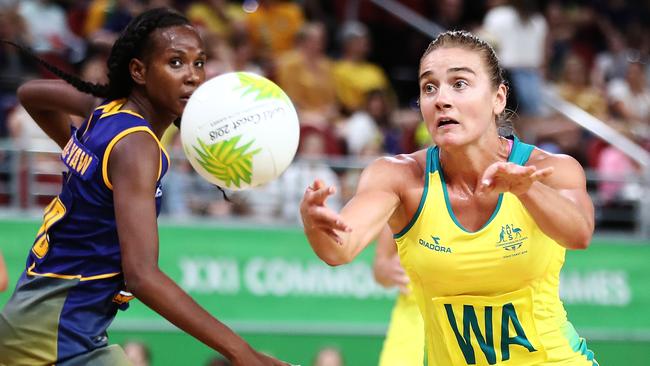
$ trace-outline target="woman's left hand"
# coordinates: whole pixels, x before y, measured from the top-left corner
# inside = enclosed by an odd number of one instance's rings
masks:
[[[478,194],[488,194],[493,192],[497,193],[508,192],[518,195],[526,193],[535,181],[539,181],[547,177],[553,172],[553,168],[550,167],[538,170],[535,166],[523,166],[508,162],[496,162],[488,167],[481,178],[481,183],[478,190]]]

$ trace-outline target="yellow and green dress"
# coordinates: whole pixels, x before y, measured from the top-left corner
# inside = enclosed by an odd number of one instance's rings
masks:
[[[509,193],[500,194],[496,208],[486,224],[474,233],[463,228],[452,211],[440,164],[438,147],[430,147],[427,153],[425,186],[418,210],[408,225],[395,235],[401,262],[412,282],[414,294],[424,321],[428,365],[456,366],[463,365],[586,365],[597,365],[592,352],[588,350],[584,339],[580,338],[569,321],[559,296],[559,274],[565,258],[565,249],[552,239],[545,235],[516,196]],[[523,143],[514,136],[509,161],[523,166],[535,147]]]
[[[399,294],[392,311],[390,321],[379,359],[379,366],[422,366],[424,361],[424,327],[422,319],[416,299],[413,293],[411,284],[409,284],[410,293],[406,294]]]

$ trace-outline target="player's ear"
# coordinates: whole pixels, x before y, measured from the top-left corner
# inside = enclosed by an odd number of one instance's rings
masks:
[[[493,104],[494,104],[493,108],[495,116],[496,115],[498,115],[502,113],[506,106],[507,96],[507,92],[508,92],[507,88],[505,84],[500,84],[495,95]]]
[[[129,63],[129,71],[132,79],[136,84],[141,85],[145,84],[146,70],[145,64],[141,61],[133,57]]]

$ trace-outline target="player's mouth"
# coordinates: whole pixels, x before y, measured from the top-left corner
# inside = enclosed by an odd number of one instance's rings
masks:
[[[182,104],[185,105],[186,105],[190,98],[192,94],[193,93],[188,93],[183,95],[179,98]]]
[[[448,117],[439,117],[437,121],[436,126],[438,128],[443,128],[448,127],[459,124],[459,122],[455,120]]]
[[[187,101],[191,99],[190,98],[194,92],[194,90],[187,92],[182,95],[181,94],[180,100],[184,103],[182,104],[187,104]]]

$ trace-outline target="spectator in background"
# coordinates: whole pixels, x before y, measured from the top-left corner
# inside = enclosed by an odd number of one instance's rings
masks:
[[[433,20],[439,25],[445,29],[466,29],[466,27],[462,24],[464,12],[464,0],[441,0],[433,2],[435,13]]]
[[[262,55],[265,59],[269,59],[290,50],[294,47],[298,32],[302,27],[305,21],[302,8],[297,4],[292,1],[280,0],[260,0],[255,2],[249,2],[255,5],[251,8],[244,7],[244,11],[248,13],[245,20],[254,46]]]
[[[83,28],[83,33],[89,40],[89,42],[97,46],[104,47],[109,49],[117,38],[120,32],[130,20],[144,10],[143,4],[135,0],[115,0],[111,1],[105,0],[91,0],[88,6],[86,19]]]
[[[340,191],[341,187],[338,176],[327,163],[322,161],[326,153],[327,138],[319,130],[311,127],[301,128],[300,142],[296,159],[279,178],[264,186],[243,192],[250,208],[251,214],[259,220],[267,220],[279,217],[286,221],[300,223],[299,206],[305,184],[309,184],[315,175],[321,178],[328,184]],[[338,196],[329,201],[330,207],[341,208],[343,204]]]
[[[165,133],[162,140],[169,154],[172,163],[169,168],[166,176],[165,187],[165,198],[162,202],[161,212],[176,219],[182,219],[191,216],[191,209],[190,196],[197,191],[192,189],[192,180],[193,170],[188,160],[184,158],[179,131],[169,127]]]
[[[575,33],[575,27],[562,4],[559,0],[553,0],[548,3],[545,9],[545,15],[548,25],[548,48],[549,54],[546,71],[546,79],[555,81],[560,78],[564,67],[564,63],[568,55],[571,51],[573,38]]]
[[[6,290],[8,285],[8,275],[4,258],[1,251],[0,252],[0,292],[2,292]]]
[[[589,71],[582,58],[576,54],[570,54],[564,63],[560,79],[556,85],[557,92],[562,98],[584,110],[595,117],[603,121],[608,121],[607,101],[600,91],[589,84]],[[551,152],[569,154],[582,163],[587,163],[590,159],[585,148],[592,140],[590,135],[586,135],[579,125],[559,115],[550,115],[542,122],[529,126],[528,131],[535,135],[541,148]]]
[[[215,33],[208,33],[202,36],[205,41],[207,58],[205,66],[206,74],[206,78],[209,79],[224,73],[230,72],[235,70],[234,65],[234,58],[233,51],[226,39],[223,38]]]
[[[135,366],[150,366],[151,362],[151,354],[149,349],[147,345],[141,342],[137,341],[131,341],[124,344],[123,347],[125,353],[130,362]]]
[[[339,133],[345,142],[348,154],[358,159],[374,159],[390,151],[398,151],[403,152],[402,148],[403,136],[409,129],[401,128],[393,123],[393,109],[384,90],[372,90],[367,95],[365,108],[356,112],[341,124],[339,128]],[[341,181],[342,189],[341,193],[342,201],[345,202],[354,195],[361,171],[357,169],[348,169],[342,174]]]
[[[278,83],[291,98],[299,114],[301,127],[317,129],[324,139],[325,155],[336,155],[342,153],[334,129],[334,123],[337,119],[339,109],[336,98],[336,91],[333,79],[332,62],[325,53],[326,35],[324,26],[320,23],[308,23],[302,29],[298,37],[296,50],[285,53],[278,61],[277,76]]]
[[[348,21],[342,27],[340,35],[342,47],[342,58],[334,63],[334,78],[337,96],[339,101],[346,112],[352,113],[364,107],[366,94],[372,90],[390,90],[390,84],[382,68],[375,64],[367,61],[367,57],[371,49],[371,41],[369,37],[368,30],[364,24],[356,21]]]
[[[645,65],[639,61],[631,61],[628,65],[625,79],[616,79],[611,81],[608,86],[608,96],[612,112],[615,118],[621,120],[623,124],[627,125],[633,133],[646,137],[649,124],[650,124],[650,90],[646,83]]]
[[[541,91],[543,87],[543,75],[545,64],[548,28],[545,18],[537,11],[537,2],[533,0],[515,0],[507,1],[495,0],[496,5],[487,12],[484,19],[483,26],[488,38],[494,41],[495,50],[502,66],[506,71],[513,93],[509,95],[509,101],[515,97],[516,104],[511,108],[524,117],[535,117],[541,114]]]
[[[177,219],[186,219],[192,216],[226,217],[240,209],[238,195],[234,194],[230,196],[231,202],[226,201],[220,192],[215,191],[215,187],[197,175],[184,155],[178,131],[175,127],[170,127],[166,132],[163,140],[173,162],[167,174],[165,182],[165,199],[162,207],[164,214]]]
[[[609,32],[605,32],[607,39],[607,49],[597,54],[595,58],[591,74],[591,81],[594,86],[602,90],[606,90],[607,84],[616,79],[624,79],[626,73],[629,60],[639,53],[628,48],[624,36],[615,30]]]
[[[371,156],[366,150],[374,150],[373,146],[378,145],[376,154],[372,156],[378,156],[384,153],[397,154],[414,151],[416,143],[414,135],[421,118],[418,112],[407,108],[397,110],[394,105],[394,101],[386,90],[376,89],[370,91],[366,97],[365,107],[352,115],[339,126],[339,134],[345,141],[348,154],[355,156]]]
[[[390,154],[398,154],[407,152],[406,141],[410,136],[412,127],[408,123],[398,124],[394,117],[396,115],[393,101],[387,91],[383,90],[374,90],[368,93],[366,103],[366,114],[371,117],[381,132],[381,151]]]
[[[650,92],[646,83],[645,67],[641,62],[633,61],[628,64],[625,79],[616,79],[611,81],[608,86],[608,95],[611,111],[614,118],[610,123],[615,128],[632,140],[648,149],[648,141],[650,141]],[[606,204],[619,200],[629,201],[640,199],[642,192],[641,187],[635,182],[620,182],[614,181],[639,173],[639,168],[633,160],[615,147],[607,145],[602,148],[596,161],[598,174],[606,180],[598,184],[599,196]]]
[[[70,65],[81,61],[85,54],[85,42],[72,33],[68,25],[65,10],[57,3],[50,0],[25,0],[19,2],[18,11],[26,23],[28,33],[31,38],[32,46],[33,50],[40,56],[49,62],[65,70],[70,71],[72,67]]]
[[[14,47],[4,42],[0,44],[0,138],[7,137],[8,133],[6,120],[9,113],[17,104],[16,91],[19,85],[27,80],[29,77],[37,74],[37,70],[32,60],[22,54]],[[12,8],[7,8],[0,11],[0,39],[13,42],[20,45],[28,46],[28,37],[27,28],[23,18]]]
[[[263,76],[267,74],[255,60],[255,51],[249,38],[244,30],[237,30],[226,38],[216,33],[210,32],[204,35],[206,46],[207,57],[206,68],[206,76],[208,79],[227,72],[238,71],[246,71],[255,73]]]
[[[576,105],[597,118],[603,120],[608,120],[607,102],[603,94],[597,89],[590,84],[589,75],[589,70],[584,60],[575,54],[569,54],[565,61],[561,75],[561,79],[557,82],[557,89],[560,96],[566,100]]]
[[[57,151],[56,143],[50,139],[27,112],[23,106],[17,105],[9,114],[7,118],[7,124],[9,135],[14,143],[18,148],[37,151]],[[106,64],[107,55],[100,53],[91,54],[81,65],[81,76],[84,80],[95,83],[104,83],[108,81],[107,75],[108,71]],[[34,164],[38,171],[59,173],[60,158],[57,156],[36,154]],[[71,119],[76,119],[79,123],[83,122],[84,118],[71,115]],[[56,181],[58,185],[59,180],[57,177]]]
[[[613,126],[630,139],[648,149],[648,143],[650,139],[650,91],[646,83],[645,67],[641,62],[635,61],[628,64],[625,79],[616,79],[611,81],[608,86],[608,96],[610,104],[610,109],[614,118],[611,122]],[[617,180],[627,176],[634,175],[640,172],[639,167],[633,160],[615,147],[607,145],[601,150],[597,160],[597,171],[604,179],[611,178]],[[641,187],[635,182],[629,182],[604,181],[599,186],[599,196],[606,203],[611,203],[616,200],[622,200],[626,201],[639,199],[642,193]]]
[[[331,347],[324,347],[318,351],[314,361],[313,366],[343,366],[345,365],[342,354],[337,348]]]
[[[298,111],[302,125],[310,125],[322,129],[330,129],[333,121],[338,115],[338,106],[336,98],[336,90],[333,78],[332,60],[324,53],[326,42],[326,34],[324,26],[320,23],[308,23],[303,27],[298,35],[296,49],[288,52],[278,59],[277,72],[277,81],[280,87],[288,94]]]
[[[242,9],[241,5],[235,4],[227,0],[199,0],[191,3],[186,12],[188,19],[199,29],[203,32],[207,32],[215,34],[223,39],[229,39],[235,32],[243,30],[245,27],[244,18],[245,14]]]
[[[233,53],[233,68],[237,71],[246,71],[255,73],[264,76],[266,73],[255,59],[256,55],[253,45],[248,35],[245,31],[239,31],[231,35],[230,39],[230,43]]]
[[[632,176],[640,174],[640,167],[629,157],[621,151],[613,146],[609,145],[605,145],[600,151],[596,168],[598,175],[602,180],[598,185],[598,196],[602,202],[606,205],[639,200],[643,193],[643,189],[637,181],[627,179]],[[634,140],[634,136],[627,131],[620,131],[629,138]]]
[[[108,83],[108,70],[107,61],[109,52],[105,49],[101,47],[96,47],[91,45],[88,49],[85,59],[79,68],[79,74],[82,79],[90,82],[102,84],[104,83]],[[84,118],[76,116],[71,116],[71,120],[82,123]]]
[[[388,123],[386,113],[387,107],[381,90],[371,90],[365,98],[365,107],[355,112],[339,126],[339,132],[345,142],[347,153],[353,156],[361,156],[367,147],[379,143],[382,147],[384,142],[383,133],[378,124],[384,125]]]
[[[57,152],[57,145],[39,127],[32,117],[30,116],[22,105],[17,105],[8,116],[7,123],[9,131],[9,135],[14,145],[20,149],[39,151],[44,151]],[[60,160],[59,156],[43,156],[41,160],[46,161],[58,168]],[[45,168],[39,164],[35,164],[40,169]],[[46,171],[52,169],[44,169]]]

